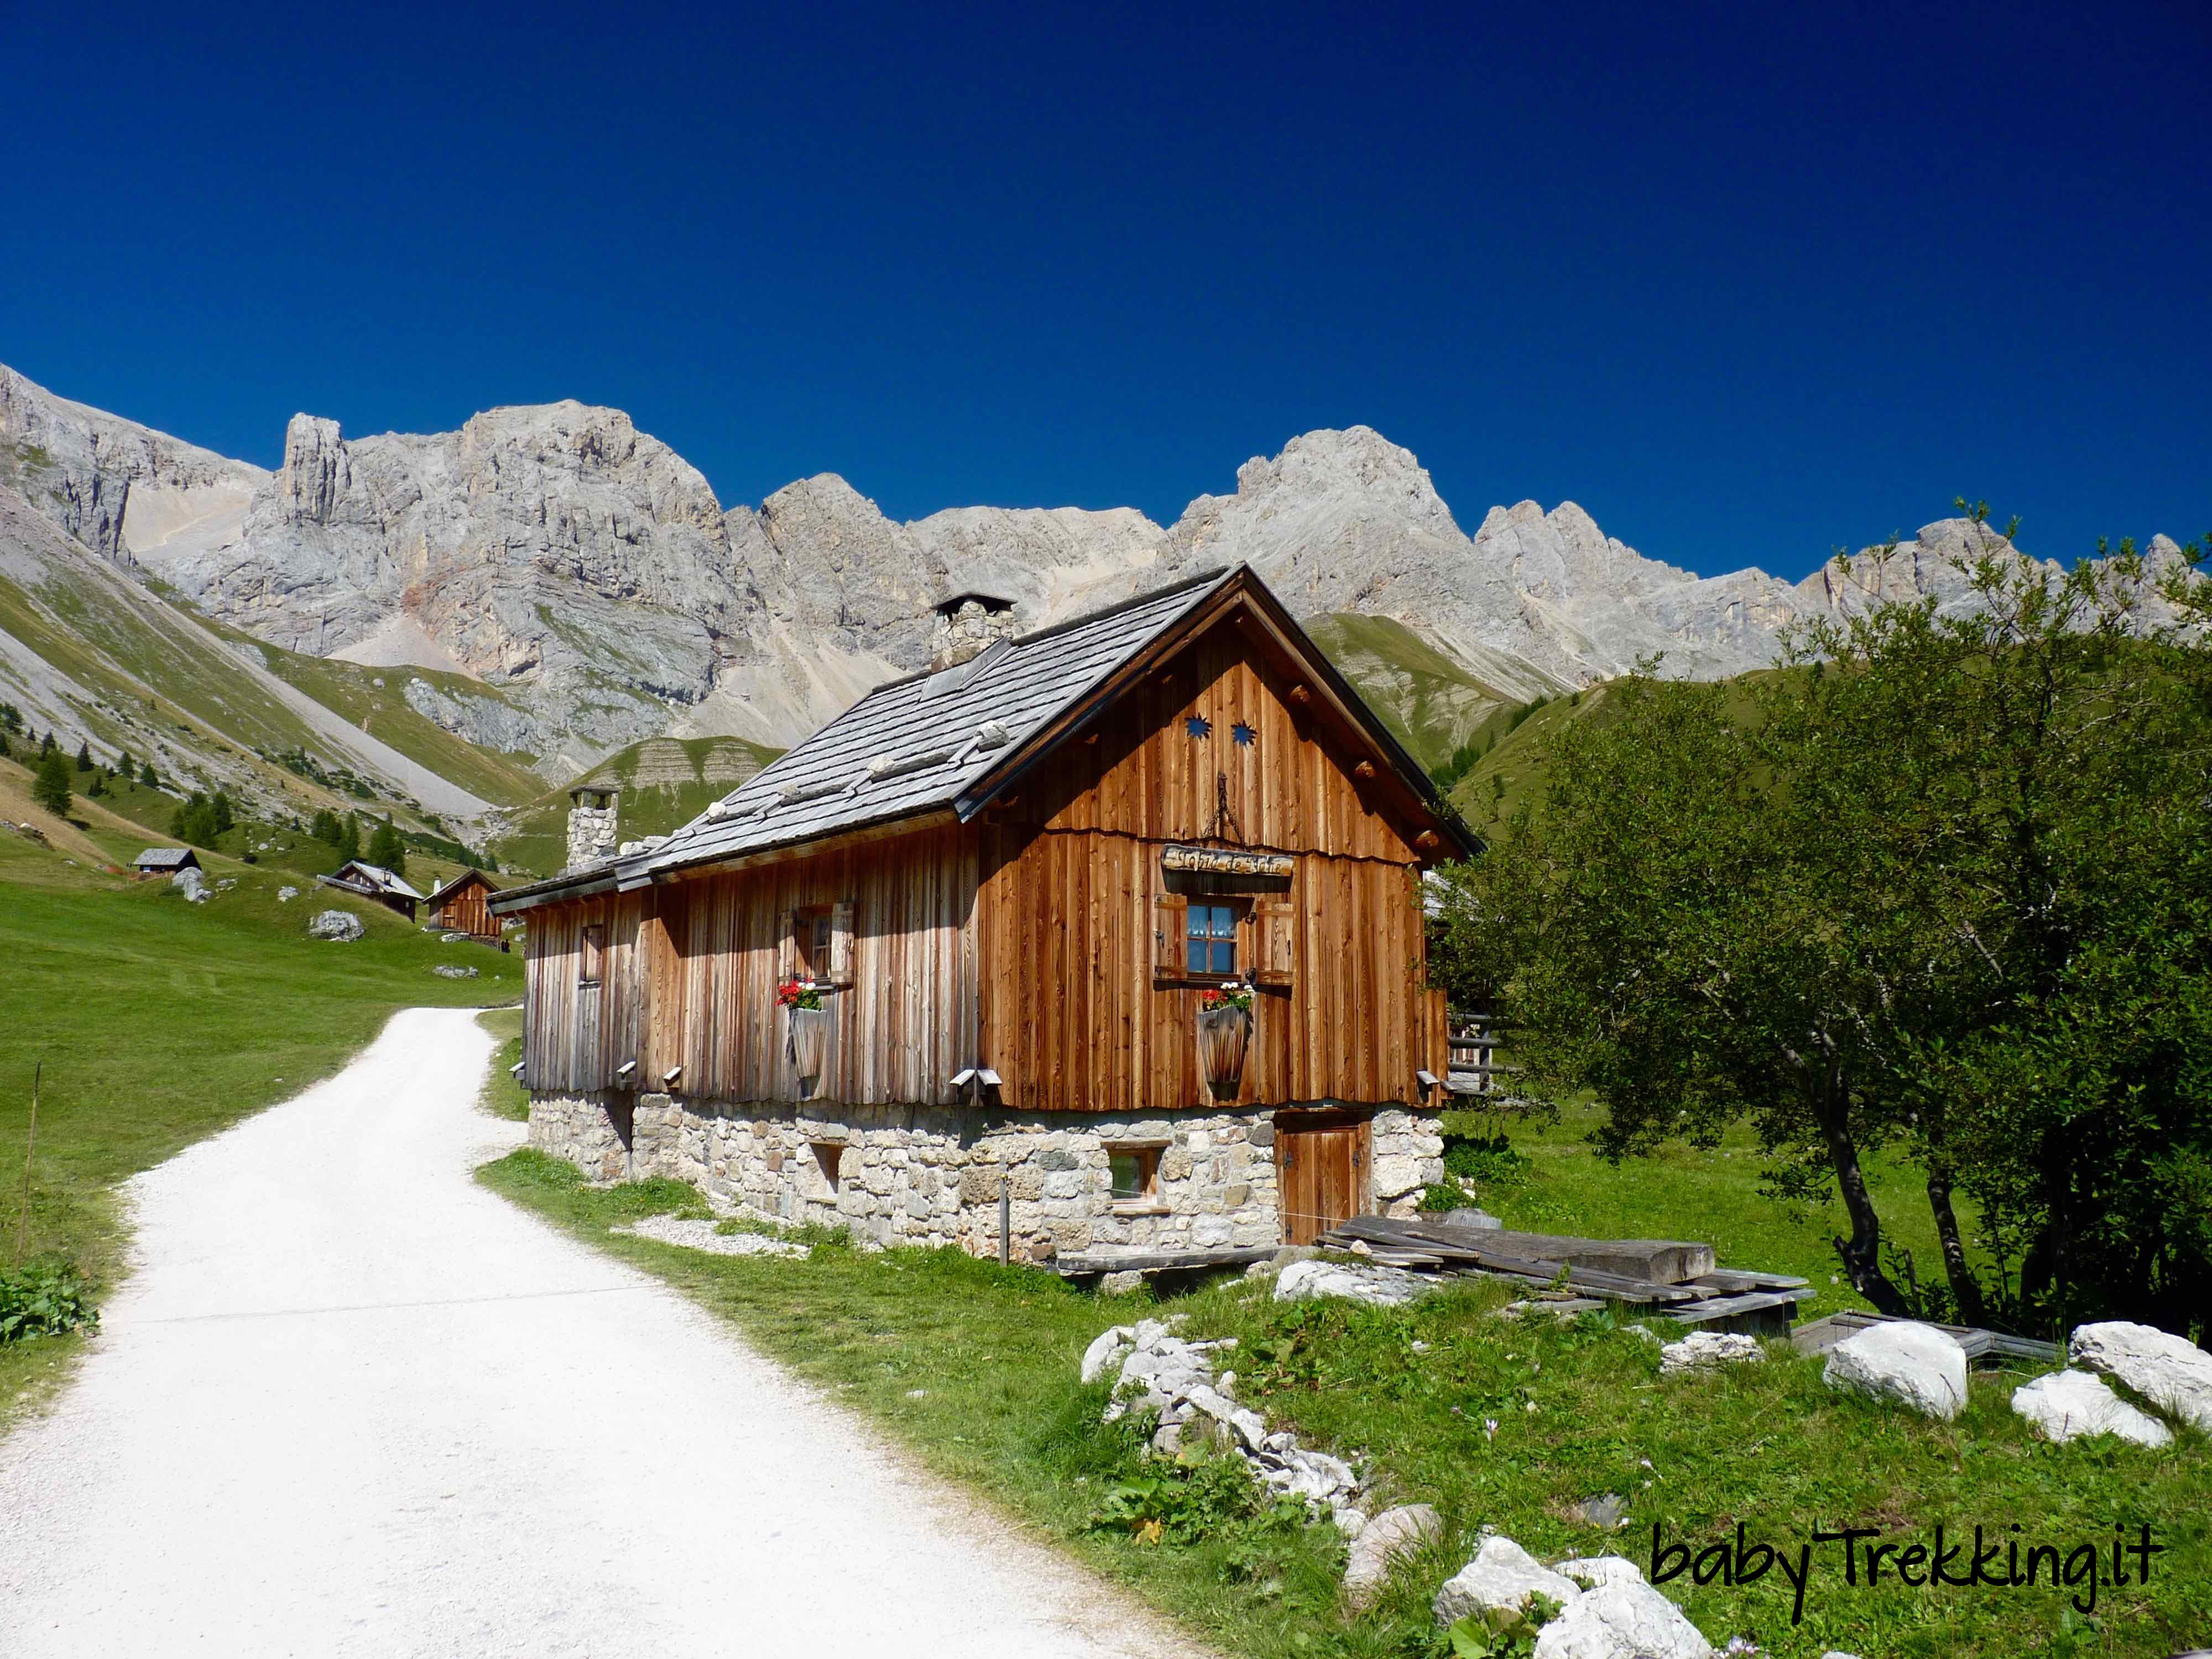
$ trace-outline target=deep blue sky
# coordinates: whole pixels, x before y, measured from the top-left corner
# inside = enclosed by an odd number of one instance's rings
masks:
[[[1519,9],[1008,7],[670,11],[610,5],[335,11],[0,6],[0,359],[58,392],[268,465],[295,409],[336,416],[348,433],[448,428],[484,406],[571,397],[620,406],[702,469],[726,504],[833,469],[901,518],[969,503],[1135,505],[1163,522],[1300,430],[1364,421],[1416,452],[1470,532],[1492,502],[1575,498],[1641,550],[1711,573],[1752,562],[1796,576],[1830,551],[1942,516],[1954,494],[1986,496],[2038,552],[2070,556],[2098,535],[2212,530],[2212,7],[2171,6]]]

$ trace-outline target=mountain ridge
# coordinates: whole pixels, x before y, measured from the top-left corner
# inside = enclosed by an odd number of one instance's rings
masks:
[[[1434,764],[1500,706],[1601,682],[1656,656],[1668,675],[1718,678],[1773,663],[1790,626],[1846,614],[1881,592],[1963,601],[1949,559],[1967,544],[1966,520],[1936,520],[1871,573],[1829,562],[1794,584],[1753,567],[1710,577],[1641,555],[1573,501],[1492,506],[1468,534],[1413,454],[1367,426],[1315,429],[1240,465],[1229,494],[1200,495],[1167,527],[1133,509],[956,507],[900,522],[833,471],[793,481],[755,505],[724,505],[699,470],[621,411],[571,401],[491,408],[447,433],[344,435],[336,421],[301,413],[287,423],[283,465],[268,472],[63,398],[0,367],[0,477],[58,531],[217,624],[304,657],[393,670],[407,709],[457,738],[558,783],[647,738],[731,737],[773,748],[797,741],[879,682],[927,663],[934,603],[958,591],[983,590],[1015,600],[1025,626],[1042,626],[1218,563],[1247,562],[1343,652],[1358,682]]]

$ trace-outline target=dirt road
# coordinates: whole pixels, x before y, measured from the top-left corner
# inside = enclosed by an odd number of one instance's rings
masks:
[[[0,1444],[0,1654],[33,1655],[811,1655],[1097,1659],[1196,1651],[1111,1590],[926,1475],[664,1286],[559,1236],[471,1183],[471,1168],[520,1136],[473,1106],[491,1043],[463,1011],[406,1012],[341,1077],[191,1150],[134,1182],[141,1268],[109,1304],[94,1352],[57,1409]]]

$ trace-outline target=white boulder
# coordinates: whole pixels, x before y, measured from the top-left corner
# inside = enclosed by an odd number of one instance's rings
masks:
[[[2172,1443],[2172,1432],[2165,1425],[2122,1400],[2102,1379],[2090,1372],[2069,1369],[2041,1377],[2015,1390],[2011,1401],[2014,1411],[2032,1423],[2045,1438],[2062,1443],[2084,1436],[2109,1435],[2142,1446],[2161,1447]]]
[[[1716,1368],[1730,1364],[1763,1362],[1765,1349],[1756,1338],[1742,1334],[1696,1331],[1679,1341],[1663,1346],[1661,1353],[1661,1374],[1667,1376]]]
[[[1597,1589],[1617,1583],[1645,1582],[1640,1568],[1633,1562],[1615,1554],[1595,1558],[1574,1558],[1557,1563],[1554,1571],[1587,1589]]]
[[[1474,1558],[1440,1589],[1432,1605],[1437,1623],[1448,1626],[1469,1614],[1486,1611],[1518,1611],[1524,1608],[1531,1597],[1540,1594],[1564,1605],[1583,1594],[1573,1582],[1541,1565],[1509,1537],[1493,1535],[1486,1539]]]
[[[1830,1348],[1823,1378],[1832,1389],[1904,1404],[1928,1417],[1946,1420],[1955,1419],[1964,1409],[1967,1395],[1967,1363],[1964,1349],[1948,1334],[1930,1326],[1911,1322],[1891,1322],[1871,1326]]]
[[[307,932],[310,938],[342,942],[349,942],[360,939],[367,931],[360,918],[345,910],[328,909],[317,914],[308,924]]]
[[[2081,1326],[2074,1331],[2069,1348],[2071,1364],[2116,1378],[2161,1410],[2204,1433],[2212,1434],[2212,1356],[2183,1338],[2143,1325],[2124,1322],[2109,1322]]]
[[[1285,1268],[1277,1280],[1273,1297],[1279,1302],[1338,1297],[1374,1306],[1398,1306],[1411,1303],[1437,1288],[1437,1279],[1404,1269],[1311,1260],[1293,1262]]]
[[[1613,1583],[1576,1596],[1557,1618],[1540,1631],[1534,1650],[1534,1659],[1711,1659],[1712,1646],[1680,1610],[1659,1591],[1640,1581]]]
[[[1441,1523],[1436,1510],[1428,1504],[1413,1504],[1389,1509],[1373,1517],[1355,1534],[1349,1551],[1344,1582],[1347,1601],[1355,1609],[1370,1606],[1383,1587],[1394,1565],[1439,1534]]]
[[[171,887],[180,891],[188,902],[201,903],[207,902],[211,895],[205,884],[202,872],[197,868],[187,867],[174,873],[170,879]]]

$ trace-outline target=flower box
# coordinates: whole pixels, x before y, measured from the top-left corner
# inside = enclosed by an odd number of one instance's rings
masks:
[[[787,1009],[789,1052],[795,1073],[800,1081],[802,1095],[811,1094],[823,1071],[826,1035],[830,1016],[827,1009],[793,1006]]]
[[[1232,1101],[1238,1092],[1249,1045],[1252,1016],[1249,1008],[1225,1001],[1222,1006],[1202,1009],[1197,1017],[1201,1060],[1210,1091],[1217,1101]]]

